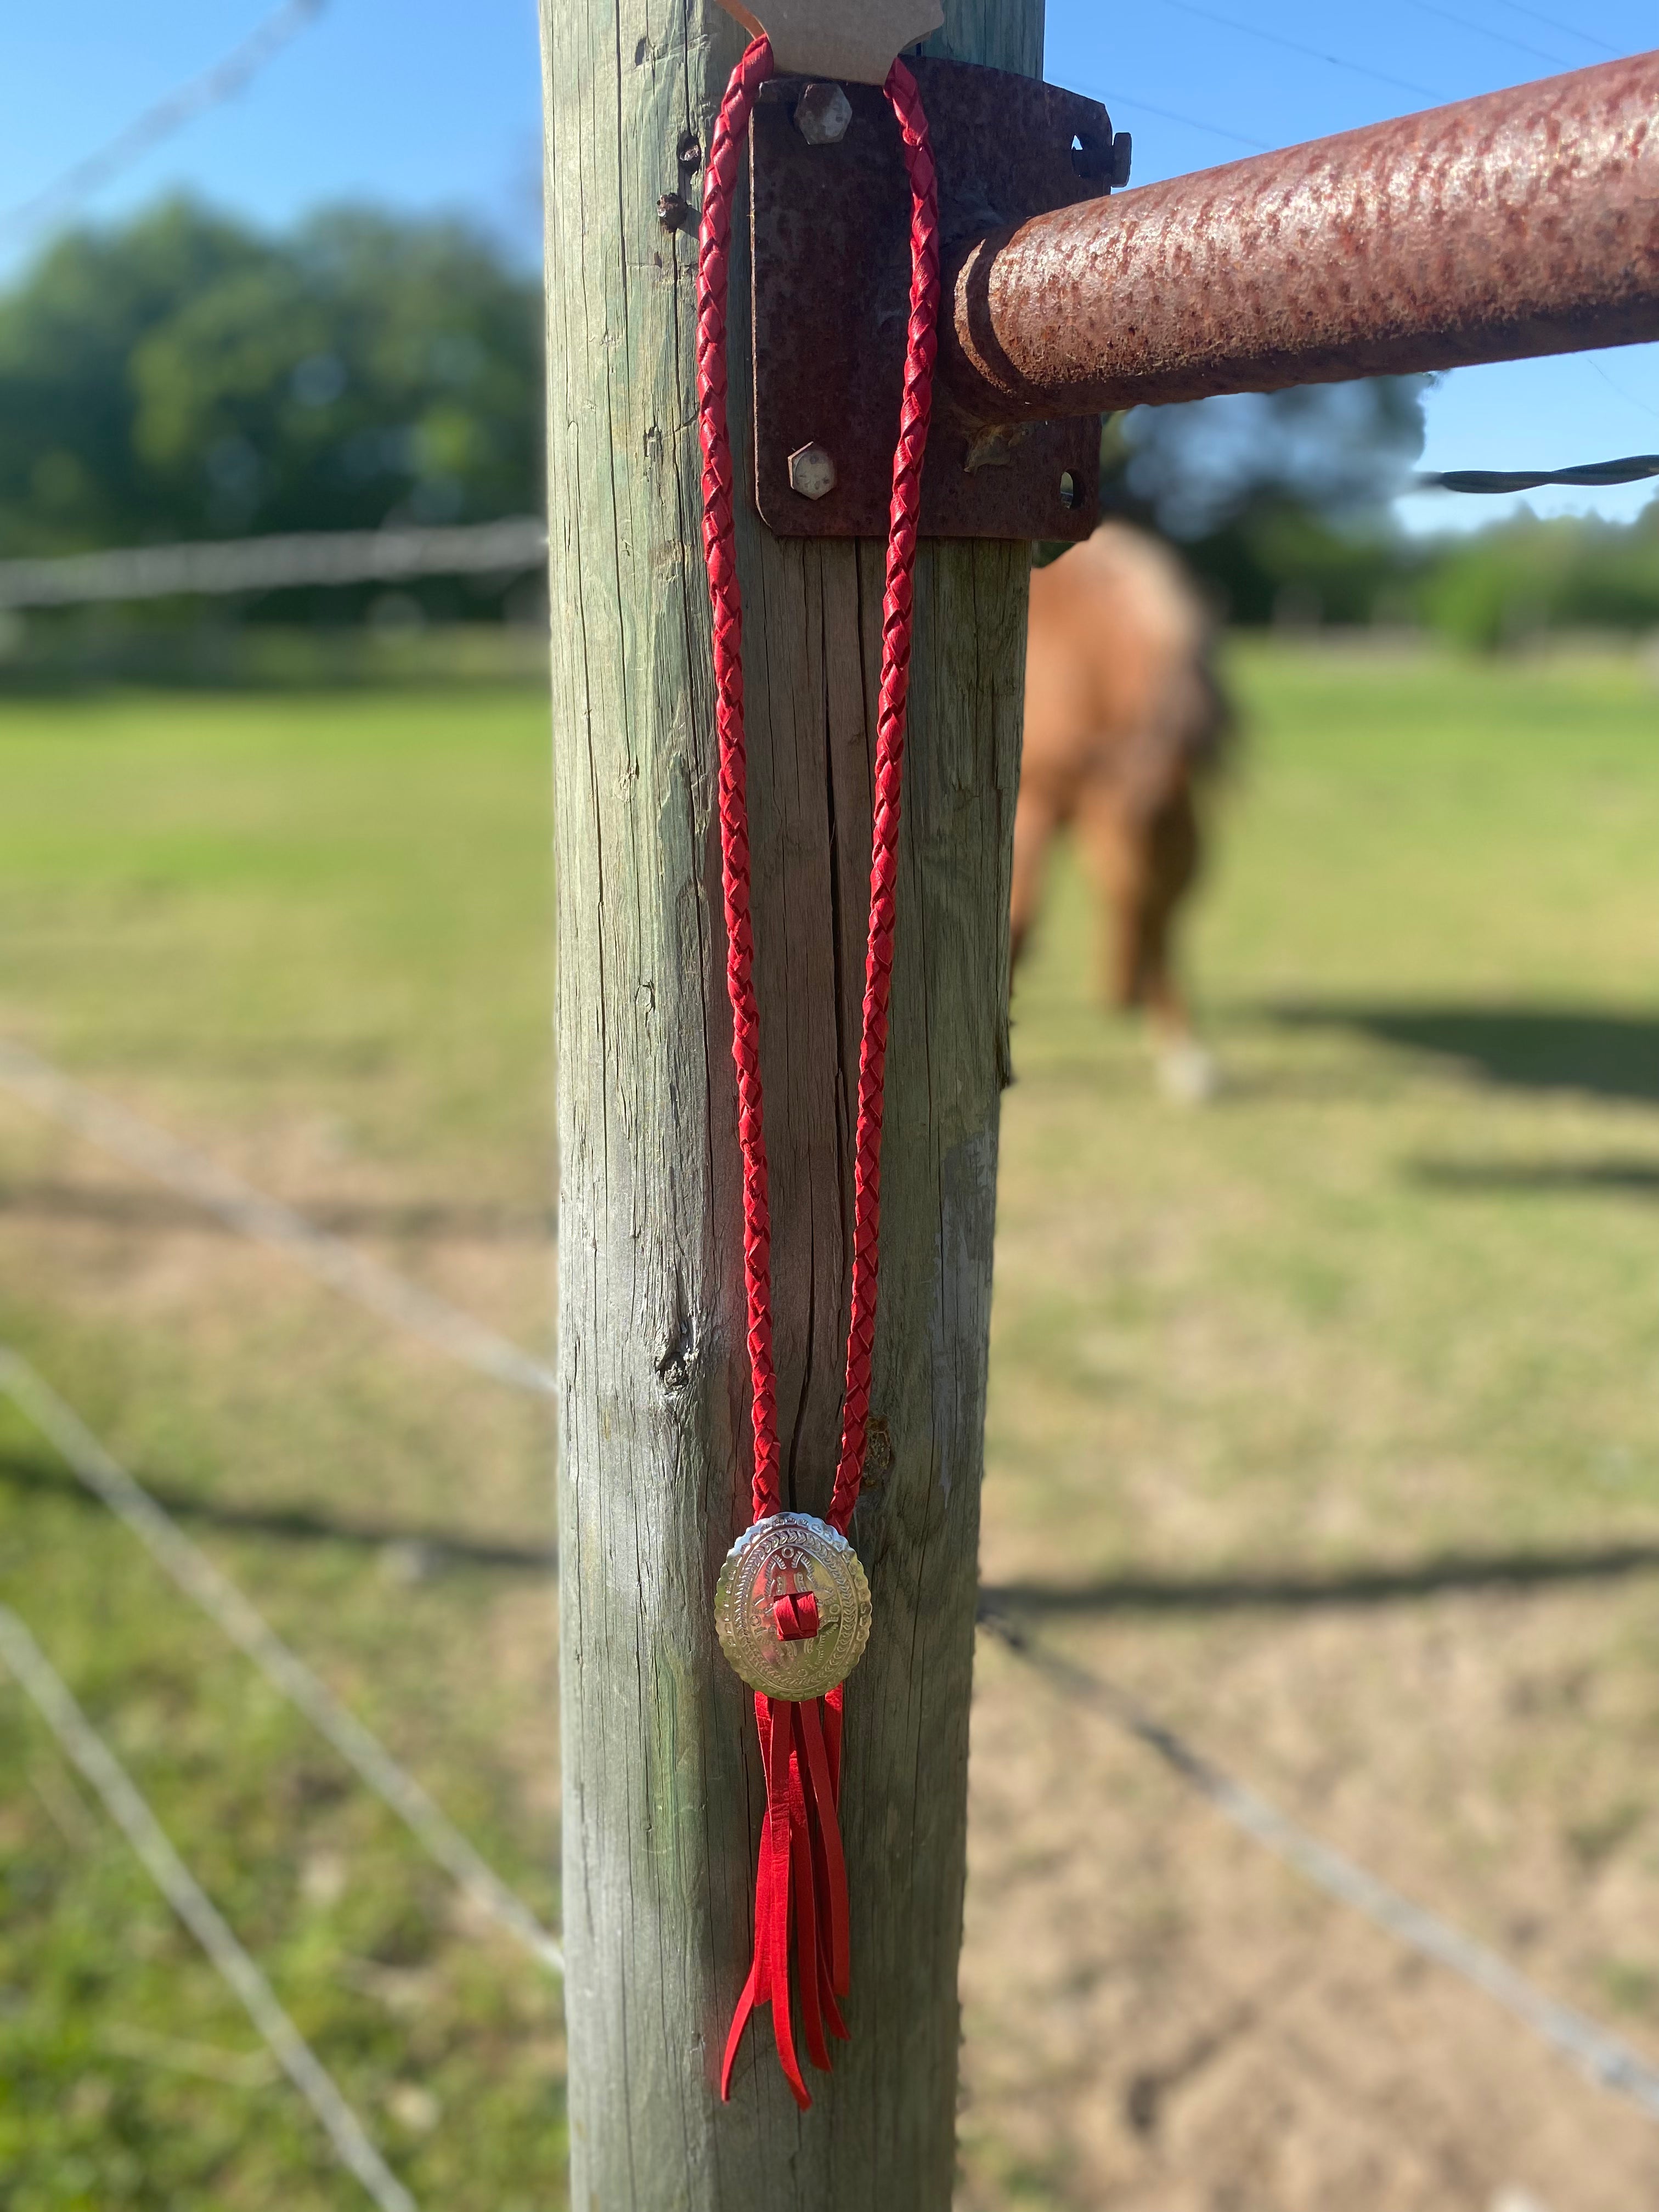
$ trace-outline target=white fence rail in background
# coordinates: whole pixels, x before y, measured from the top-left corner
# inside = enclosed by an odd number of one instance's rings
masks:
[[[426,528],[398,526],[372,531],[319,532],[176,544],[0,562],[0,608],[17,610],[195,594],[230,594],[297,586],[379,582],[389,585],[427,576],[493,574],[505,576],[540,567],[546,555],[546,526],[539,517],[524,516],[485,523]]]
[[[201,114],[240,94],[283,49],[322,12],[324,0],[285,0],[252,32],[210,68],[191,78],[146,109],[115,137],[81,160],[24,202],[0,214],[0,246],[30,235],[66,218],[79,205]]]

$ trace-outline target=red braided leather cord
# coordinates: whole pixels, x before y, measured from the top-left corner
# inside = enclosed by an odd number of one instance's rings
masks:
[[[781,1511],[769,1273],[770,1221],[750,913],[742,654],[742,615],[732,523],[733,471],[726,414],[726,308],[732,209],[744,137],[760,88],[773,70],[769,42],[762,35],[744,51],[721,105],[705,174],[697,291],[697,380],[703,461],[703,540],[713,612],[724,901],[744,1180],[745,1284],[752,1390],[754,1516]],[[900,424],[893,465],[875,768],[871,895],[854,1158],[854,1232],[842,1434],[828,1521],[844,1533],[858,1500],[865,1463],[878,1281],[881,1133],[896,911],[902,762],[913,623],[913,582],[924,457],[930,418],[939,297],[937,189],[927,129],[914,76],[896,60],[884,88],[899,127],[912,196],[912,280]]]
[[[745,1291],[752,1389],[753,1512],[757,1520],[781,1510],[771,1327],[769,1194],[750,912],[739,589],[735,561],[732,464],[727,419],[726,312],[732,209],[744,137],[761,87],[772,72],[772,52],[763,34],[746,49],[723,100],[706,169],[697,289],[697,380],[703,465],[703,538],[713,612],[723,887],[744,1184]],[[874,781],[872,875],[854,1159],[854,1232],[842,1442],[828,1520],[844,1533],[859,1498],[866,1456],[878,1275],[881,1130],[896,912],[902,773],[913,617],[913,579],[939,302],[937,189],[927,125],[913,75],[896,60],[884,90],[898,123],[912,197],[910,312],[890,517]],[[750,2013],[769,2005],[780,2061],[798,2105],[811,2105],[795,2050],[790,1974],[791,1917],[807,2056],[821,2069],[830,2064],[826,2034],[847,2035],[838,2003],[851,1986],[847,1880],[838,1826],[842,1698],[839,1687],[820,1701],[754,1700],[769,1796],[757,1879],[755,1954],[729,2030],[720,2081],[724,2097]],[[775,1607],[778,1634],[787,1640],[817,1633],[817,1600],[809,1593],[780,1597]]]
[[[866,1455],[871,1373],[878,1290],[880,1162],[888,1022],[896,918],[902,776],[913,627],[913,583],[925,452],[930,421],[939,301],[939,256],[936,179],[926,120],[915,78],[902,60],[895,60],[884,90],[900,128],[912,199],[910,299],[900,427],[894,458],[883,622],[883,651],[873,784],[872,860],[855,1144],[854,1254],[841,1451],[827,1520],[844,1534],[859,1498]]]
[[[758,1519],[781,1511],[769,1273],[769,1206],[757,1000],[753,986],[742,657],[742,611],[735,551],[732,464],[727,417],[726,313],[732,211],[737,174],[750,118],[761,86],[774,73],[770,44],[763,33],[745,49],[722,101],[705,171],[697,276],[696,373],[703,470],[703,545],[712,605],[723,886],[744,1186],[745,1286],[752,1395],[754,1516]]]

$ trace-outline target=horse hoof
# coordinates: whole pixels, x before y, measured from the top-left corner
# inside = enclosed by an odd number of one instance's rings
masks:
[[[1158,1068],[1159,1083],[1165,1095],[1174,1102],[1188,1106],[1202,1105],[1214,1097],[1220,1085],[1219,1069],[1212,1054],[1198,1042],[1189,1039],[1165,1047],[1158,1055]]]

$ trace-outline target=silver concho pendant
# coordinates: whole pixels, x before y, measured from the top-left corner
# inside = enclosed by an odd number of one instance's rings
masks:
[[[864,1651],[870,1631],[872,1611],[868,1585],[862,1566],[848,1541],[828,1524],[811,1516],[786,1511],[761,1520],[743,1532],[723,1564],[715,1591],[715,1626],[725,1656],[740,1677],[754,1689],[785,1701],[802,1702],[821,1697],[844,1680]],[[810,1595],[816,1601],[819,1625],[817,1635],[787,1640],[780,1632],[775,1608],[781,1599]]]

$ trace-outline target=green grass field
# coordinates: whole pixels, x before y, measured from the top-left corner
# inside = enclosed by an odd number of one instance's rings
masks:
[[[439,689],[423,695],[119,697],[0,711],[6,805],[0,836],[0,993],[5,1034],[24,1038],[544,1352],[549,1334],[550,912],[545,705],[533,691]],[[406,1540],[443,1532],[533,1552],[550,1540],[550,1448],[540,1408],[389,1339],[381,1326],[19,1110],[0,1109],[0,1334],[21,1349],[146,1480],[188,1507],[187,1523],[544,1914],[556,1917],[551,1600],[544,1574],[446,1560],[432,1572]],[[49,1448],[9,1409],[0,1413],[0,1595],[24,1615],[420,2199],[459,2207],[543,2206],[562,2189],[562,2022],[557,1989],[502,1940],[459,1923],[447,1885],[344,1766],[180,1599],[131,1537],[67,1480]],[[9,2207],[335,2207],[355,2195],[287,2083],[270,2084],[245,2019],[9,1689],[0,1700],[6,1898],[0,1954],[0,2196]]]
[[[1165,1105],[1135,1030],[1098,1012],[1082,884],[1063,862],[1015,1006],[1016,1084],[1006,1108],[984,1573],[1355,1854],[1511,1952],[1561,1995],[1659,2051],[1659,1818],[1644,1780],[1659,1751],[1659,1416],[1653,1350],[1659,1315],[1659,698],[1633,659],[1492,665],[1252,646],[1232,655],[1249,736],[1218,813],[1218,860],[1189,950],[1198,1000],[1226,1082],[1204,1112]],[[0,1028],[542,1352],[550,1337],[550,902],[545,705],[533,690],[435,685],[418,692],[102,696],[0,703]],[[552,1595],[533,1555],[550,1540],[550,1444],[541,1408],[392,1338],[380,1324],[0,1094],[0,1326],[421,1778],[540,1913],[557,1917]],[[1313,1925],[1299,1891],[1201,1840],[1126,1753],[1109,1771],[1048,1735],[1012,1660],[987,1655],[975,1738],[1009,1754],[977,1795],[968,1956],[964,2207],[1486,2208],[1480,2191],[1526,2180],[1554,2212],[1613,2212],[1659,2182],[1641,2124],[1435,1989],[1389,1999],[1390,2109],[1369,2166],[1312,2090],[1281,2121],[1286,2164],[1231,2197],[1279,2046],[1266,1997],[1186,2134],[1124,2119],[1132,2056],[1222,2005],[1231,1955],[1268,1987]],[[0,1582],[422,2203],[468,2212],[562,2203],[562,2027],[556,1985],[465,1912],[398,1826],[166,1581],[14,1410],[0,1405]],[[14,1686],[0,1681],[0,2198],[10,2211],[298,2212],[361,2202],[226,1994]],[[1473,2086],[1449,2122],[1460,2158],[1414,2180],[1400,2121],[1430,2051]],[[1045,1814],[1057,1774],[1099,1771],[1090,1864]],[[1393,1967],[1321,1920],[1320,1954],[1382,1988]],[[1348,1982],[1329,2005],[1338,2041],[1366,2033]],[[1065,1913],[1067,1954],[1049,1984],[1044,1930]]]
[[[993,1467],[1042,1457],[1088,1510],[1086,1547],[1101,1561],[1188,1571],[1198,1560],[1326,1568],[1345,1559],[1659,1528],[1659,1457],[1650,1348],[1659,1310],[1653,1200],[1659,1192],[1659,921],[1651,860],[1659,825],[1659,697],[1630,663],[1538,667],[1304,657],[1256,648],[1237,657],[1251,737],[1219,822],[1220,862],[1198,927],[1194,969],[1229,1088],[1215,1114],[1171,1115],[1152,1093],[1133,1045],[1089,1007],[1085,898],[1075,876],[1061,878],[1046,943],[1015,1000],[1017,1089],[1007,1118]],[[1148,1455],[1158,1470],[1143,1488],[1130,1468]],[[1045,1367],[1042,1397],[1016,1382]]]

